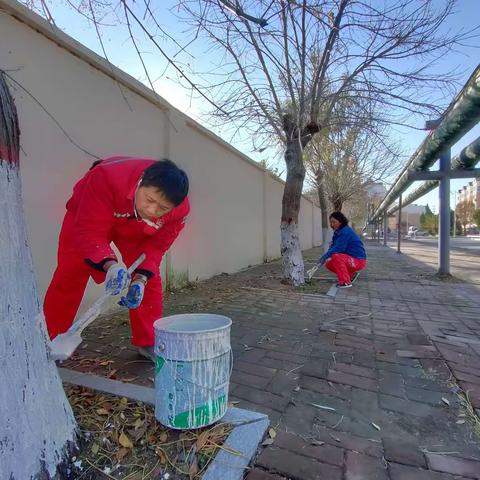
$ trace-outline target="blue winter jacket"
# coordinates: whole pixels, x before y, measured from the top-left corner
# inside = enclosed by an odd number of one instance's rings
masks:
[[[327,252],[320,257],[320,262],[323,263],[335,253],[344,253],[354,258],[366,260],[366,253],[362,242],[360,238],[352,228],[346,225],[341,227],[334,232],[331,244]]]

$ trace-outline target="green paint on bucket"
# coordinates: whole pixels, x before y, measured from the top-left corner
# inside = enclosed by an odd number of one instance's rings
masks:
[[[224,316],[209,314],[188,314],[167,317],[155,322],[155,352],[156,356],[155,381],[155,413],[157,420],[167,427],[181,429],[194,429],[209,425],[219,420],[226,412],[228,405],[228,393],[232,362],[230,343],[230,332],[231,320]]]

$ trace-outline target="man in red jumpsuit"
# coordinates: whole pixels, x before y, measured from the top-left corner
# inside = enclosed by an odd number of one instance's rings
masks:
[[[58,264],[44,300],[44,310],[48,331],[51,339],[66,331],[72,325],[90,276],[97,283],[105,282],[105,291],[112,295],[119,294],[123,288],[129,286],[126,296],[121,298],[120,304],[130,309],[130,319],[133,345],[139,347],[139,354],[153,359],[154,332],[152,323],[162,316],[162,287],[160,273],[160,263],[163,256],[183,228],[185,219],[189,211],[188,191],[189,183],[186,173],[169,160],[156,161],[149,159],[125,157],[112,157],[96,163],[74,187],[73,194],[66,206],[67,210],[59,237]],[[118,248],[126,265],[131,265],[143,252],[147,257],[131,277],[124,266],[119,264],[116,256],[110,245],[112,241]]]

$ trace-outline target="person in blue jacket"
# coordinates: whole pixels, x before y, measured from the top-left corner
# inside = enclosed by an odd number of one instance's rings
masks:
[[[365,248],[360,238],[352,228],[348,226],[348,220],[342,212],[333,212],[329,218],[330,225],[334,232],[331,244],[328,250],[319,259],[319,264],[325,264],[326,268],[336,274],[338,278],[337,288],[350,288],[359,275],[359,271],[366,267],[367,263]]]

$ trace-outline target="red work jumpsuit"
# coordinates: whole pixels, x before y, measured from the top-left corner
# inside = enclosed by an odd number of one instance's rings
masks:
[[[189,212],[188,198],[164,216],[148,223],[135,217],[134,206],[135,192],[144,171],[155,160],[126,157],[112,157],[93,167],[74,187],[73,194],[66,206],[67,210],[59,237],[58,264],[45,297],[44,310],[48,331],[51,339],[67,330],[73,322],[90,276],[97,283],[103,283],[106,274],[101,267],[106,259],[117,259],[110,245],[112,241],[121,253],[125,264],[130,265],[144,252],[147,258],[136,270],[149,276],[142,303],[137,309],[129,310],[133,345],[146,347],[154,345],[153,322],[162,316],[162,287],[159,266],[163,256],[183,228],[185,218]]]

